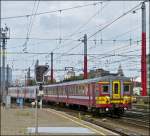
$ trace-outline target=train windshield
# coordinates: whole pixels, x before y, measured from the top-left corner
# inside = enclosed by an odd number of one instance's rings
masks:
[[[108,93],[109,89],[109,85],[103,85],[102,88],[103,93]]]
[[[124,85],[124,92],[129,92],[130,90],[130,85]]]

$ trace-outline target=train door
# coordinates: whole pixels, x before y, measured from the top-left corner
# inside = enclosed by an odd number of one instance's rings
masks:
[[[113,99],[117,99],[121,98],[121,88],[120,81],[113,81],[112,85],[113,83],[112,88],[112,97]]]
[[[96,103],[95,98],[95,83],[93,83],[92,86],[92,105],[95,105],[95,101]]]

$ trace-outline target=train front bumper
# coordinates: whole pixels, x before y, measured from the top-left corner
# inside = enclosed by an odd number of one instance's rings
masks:
[[[96,100],[96,107],[101,108],[114,108],[112,107],[121,108],[127,108],[127,109],[131,107],[131,96],[124,96],[123,98],[117,99],[112,99],[108,96],[103,96],[101,97],[97,97]]]

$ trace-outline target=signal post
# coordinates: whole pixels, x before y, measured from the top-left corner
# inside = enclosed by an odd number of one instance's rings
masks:
[[[38,63],[35,67],[35,76],[36,82],[39,87],[40,88],[36,89],[36,98],[35,103],[36,107],[35,116],[35,127],[36,125],[35,130],[35,134],[38,135],[38,101],[40,101],[40,108],[42,108],[42,104],[43,90],[44,76],[44,75],[48,70],[49,66],[47,65],[38,65]]]

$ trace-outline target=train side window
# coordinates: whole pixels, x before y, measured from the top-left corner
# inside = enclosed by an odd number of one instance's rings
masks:
[[[109,89],[109,85],[102,85],[102,92],[104,93],[108,93]]]
[[[60,95],[64,94],[63,93],[63,87],[61,87]]]
[[[79,87],[77,84],[77,95],[79,95],[80,94]]]
[[[69,90],[69,89],[68,85],[66,88],[65,95],[67,95]]]
[[[130,85],[124,84],[124,92],[129,92],[130,90]]]
[[[53,96],[55,93],[55,87],[53,87]]]
[[[115,83],[114,86],[114,93],[117,94],[118,94],[118,83]]]
[[[62,95],[66,94],[65,93],[65,85],[63,88],[63,94]]]
[[[70,85],[69,90],[69,95],[72,95],[72,89]]]

